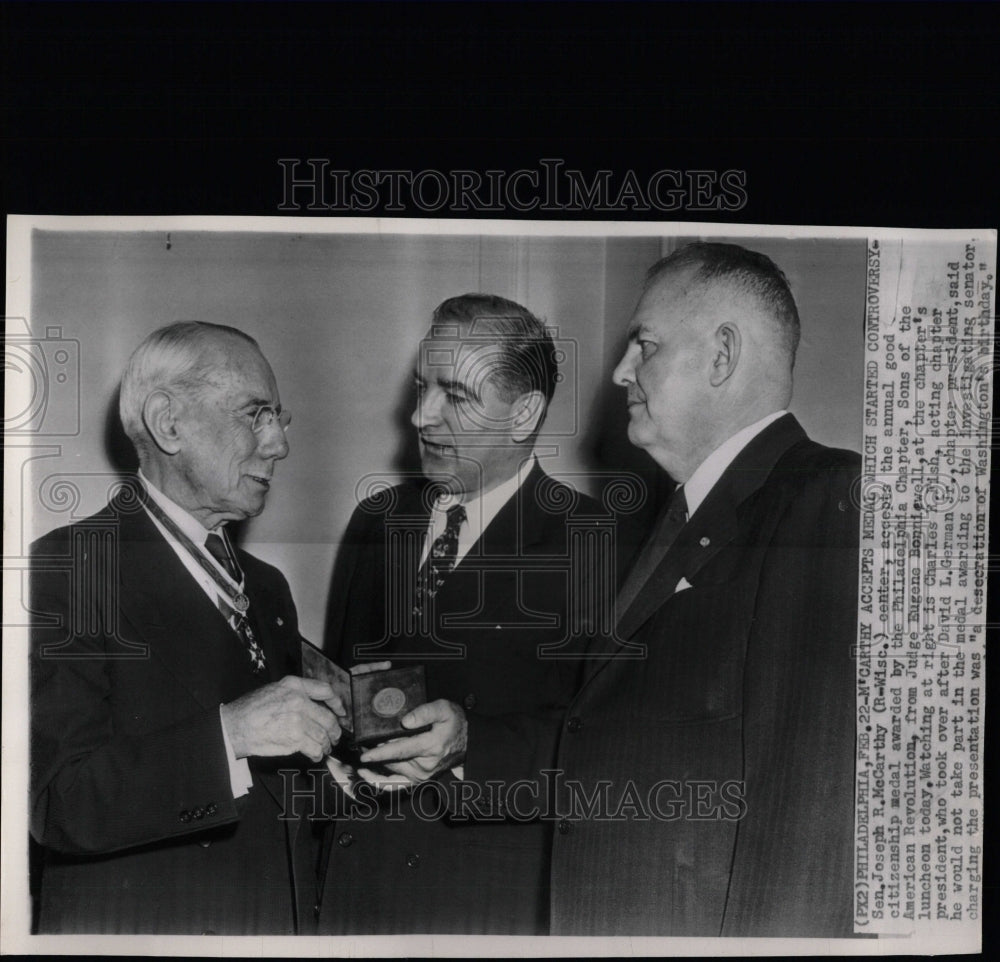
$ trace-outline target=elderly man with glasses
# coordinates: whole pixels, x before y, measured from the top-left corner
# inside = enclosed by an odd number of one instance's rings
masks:
[[[185,321],[155,331],[134,352],[121,382],[122,422],[139,455],[140,471],[97,515],[44,536],[32,547],[31,832],[44,849],[38,930],[45,933],[291,934],[297,930],[297,897],[312,898],[311,835],[283,812],[283,780],[279,774],[321,760],[338,740],[343,706],[324,682],[301,678],[297,615],[287,583],[279,571],[233,546],[225,525],[261,514],[277,465],[290,451],[284,434],[291,416],[282,409],[273,372],[253,339],[234,328]]]

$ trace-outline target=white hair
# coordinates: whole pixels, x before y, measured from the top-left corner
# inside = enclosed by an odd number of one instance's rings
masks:
[[[163,390],[184,398],[196,398],[208,387],[219,386],[215,376],[219,369],[217,353],[209,348],[218,346],[222,337],[235,337],[260,349],[254,339],[236,328],[197,321],[179,321],[158,329],[151,334],[136,348],[129,361],[121,381],[119,411],[124,430],[134,445],[141,460],[147,451],[148,435],[143,422],[143,410],[146,400],[154,391]]]

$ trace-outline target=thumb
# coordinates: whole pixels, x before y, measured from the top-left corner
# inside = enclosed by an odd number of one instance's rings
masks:
[[[455,712],[457,706],[453,706],[443,698],[433,702],[425,703],[416,707],[401,718],[399,723],[405,728],[416,728],[446,720]]]
[[[349,673],[355,676],[365,674],[370,672],[383,671],[391,668],[391,661],[379,661],[381,662],[364,663],[353,666],[349,669]]]

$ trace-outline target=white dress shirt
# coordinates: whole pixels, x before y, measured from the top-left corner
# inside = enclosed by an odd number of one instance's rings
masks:
[[[511,499],[537,463],[537,457],[533,454],[524,461],[513,476],[484,494],[462,501],[451,495],[439,496],[432,509],[421,556],[421,566],[426,560],[434,541],[445,531],[448,509],[460,503],[464,504],[466,511],[466,520],[459,529],[455,565],[459,563],[480,538],[482,533],[505,504]]]
[[[459,563],[476,543],[486,528],[505,504],[514,496],[538,461],[533,452],[519,467],[518,471],[511,477],[484,494],[461,501],[454,496],[446,495],[437,499],[432,509],[421,557],[421,567],[426,561],[433,543],[445,530],[448,509],[460,503],[464,504],[467,516],[459,530],[455,565]],[[464,779],[464,764],[450,769],[459,780]]]
[[[149,495],[163,511],[192,542],[200,547],[204,544],[208,531],[200,522],[156,488],[140,470],[138,476]],[[147,514],[188,571],[217,608],[221,596],[215,583],[190,554],[188,550],[168,531],[147,508]],[[252,779],[247,758],[237,759],[222,721],[220,704],[220,723],[228,760],[231,785],[234,798],[247,794],[252,786]],[[241,591],[243,584],[236,584],[225,570],[206,549],[204,555],[223,577]]]
[[[687,505],[687,517],[691,517],[730,465],[747,445],[769,425],[787,413],[785,409],[770,414],[739,431],[717,448],[702,462],[684,485],[683,489]]]

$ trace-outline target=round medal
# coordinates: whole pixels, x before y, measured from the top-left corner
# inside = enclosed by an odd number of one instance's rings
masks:
[[[249,600],[246,595],[242,593],[237,593],[233,599],[233,605],[237,612],[244,614],[249,610]]]
[[[403,691],[394,687],[386,687],[377,692],[374,696],[371,703],[374,712],[383,717],[391,717],[397,715],[404,707],[406,703],[406,697]]]

